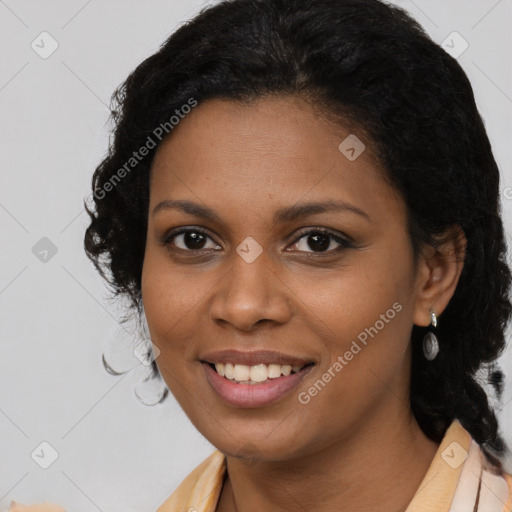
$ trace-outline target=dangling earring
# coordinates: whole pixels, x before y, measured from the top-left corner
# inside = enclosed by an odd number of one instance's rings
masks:
[[[431,361],[435,359],[439,352],[439,341],[434,332],[430,331],[424,336],[423,343],[423,350],[424,356],[427,360]],[[437,327],[437,317],[433,309],[430,310],[431,316],[431,324],[434,328]]]

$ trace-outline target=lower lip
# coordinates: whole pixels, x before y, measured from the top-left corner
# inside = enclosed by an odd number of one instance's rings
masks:
[[[237,407],[253,408],[260,407],[272,404],[278,401],[298,386],[301,381],[310,371],[314,365],[308,366],[296,373],[268,380],[259,384],[241,384],[231,381],[220,375],[207,363],[202,363],[206,374],[206,378],[212,387],[223,400],[230,405]]]

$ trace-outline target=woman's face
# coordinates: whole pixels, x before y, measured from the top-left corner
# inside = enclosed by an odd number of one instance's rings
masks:
[[[259,457],[270,460],[283,460],[320,451],[366,430],[385,427],[407,409],[410,361],[410,336],[413,323],[429,324],[428,310],[419,307],[416,300],[417,281],[407,229],[405,204],[380,177],[369,147],[362,151],[350,132],[328,122],[297,97],[263,98],[247,106],[216,98],[202,103],[185,117],[158,149],[152,168],[147,240],[142,279],[142,296],[152,341],[161,350],[157,363],[167,385],[195,426],[210,442],[226,454],[244,454],[256,449]],[[224,373],[243,381],[262,381],[256,384],[232,382],[213,369],[211,363],[224,364]],[[299,209],[308,203],[338,202],[337,207]],[[171,201],[185,201],[196,208],[172,206]],[[354,133],[365,144],[363,133]],[[288,377],[289,366],[296,367]]]

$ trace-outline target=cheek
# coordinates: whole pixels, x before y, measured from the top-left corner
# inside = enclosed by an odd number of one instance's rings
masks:
[[[401,315],[392,306],[396,303],[401,305],[401,310],[410,300],[409,294],[411,275],[407,263],[397,265],[393,260],[397,252],[373,249],[367,252],[353,253],[343,266],[325,273],[304,273],[293,288],[298,300],[296,304],[304,304],[302,315],[316,320],[319,329],[323,329],[323,334],[330,350],[341,350],[360,334],[364,342],[365,331],[378,322],[377,329],[383,333],[399,327],[396,319]],[[399,330],[405,326],[400,324]]]
[[[162,377],[173,395],[186,412],[195,404],[191,397],[201,396],[197,387],[197,376],[191,370],[189,361],[193,361],[195,356],[193,338],[195,330],[194,317],[195,312],[194,307],[198,299],[194,293],[195,287],[190,285],[189,279],[175,271],[170,271],[169,263],[160,261],[149,253],[144,263],[141,286],[144,309],[152,342],[157,346],[160,352],[156,362]],[[196,370],[200,369],[198,363]],[[189,282],[186,286],[184,281]]]
[[[195,312],[194,306],[199,302],[202,288],[198,284],[194,278],[177,271],[170,264],[164,257],[149,250],[145,256],[141,283],[142,299],[152,341],[157,345],[161,352],[157,362],[166,361],[173,361],[169,354],[186,353],[187,349],[188,326]]]
[[[375,247],[370,251],[358,253],[337,275],[318,279],[302,288],[301,302],[308,305],[310,318],[315,318],[319,329],[323,329],[321,335],[326,357],[320,370],[320,377],[327,372],[326,379],[330,379],[328,386],[333,393],[326,393],[325,399],[342,402],[346,406],[361,399],[369,399],[382,391],[383,385],[393,385],[396,379],[402,379],[408,370],[408,355],[412,322],[412,299],[410,292],[412,273],[412,261],[405,243],[399,250],[395,241],[394,251],[389,245],[379,250]],[[350,395],[346,394],[347,389],[352,390]]]

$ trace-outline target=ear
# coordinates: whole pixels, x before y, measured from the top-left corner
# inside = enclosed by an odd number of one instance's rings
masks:
[[[415,287],[414,314],[413,319],[415,325],[422,326],[429,326],[431,322],[430,308],[439,316],[444,311],[455,292],[464,264],[466,252],[467,240],[463,231],[459,225],[453,225],[446,229],[444,233],[438,237],[440,244],[436,247],[425,244],[419,254],[416,274]]]

